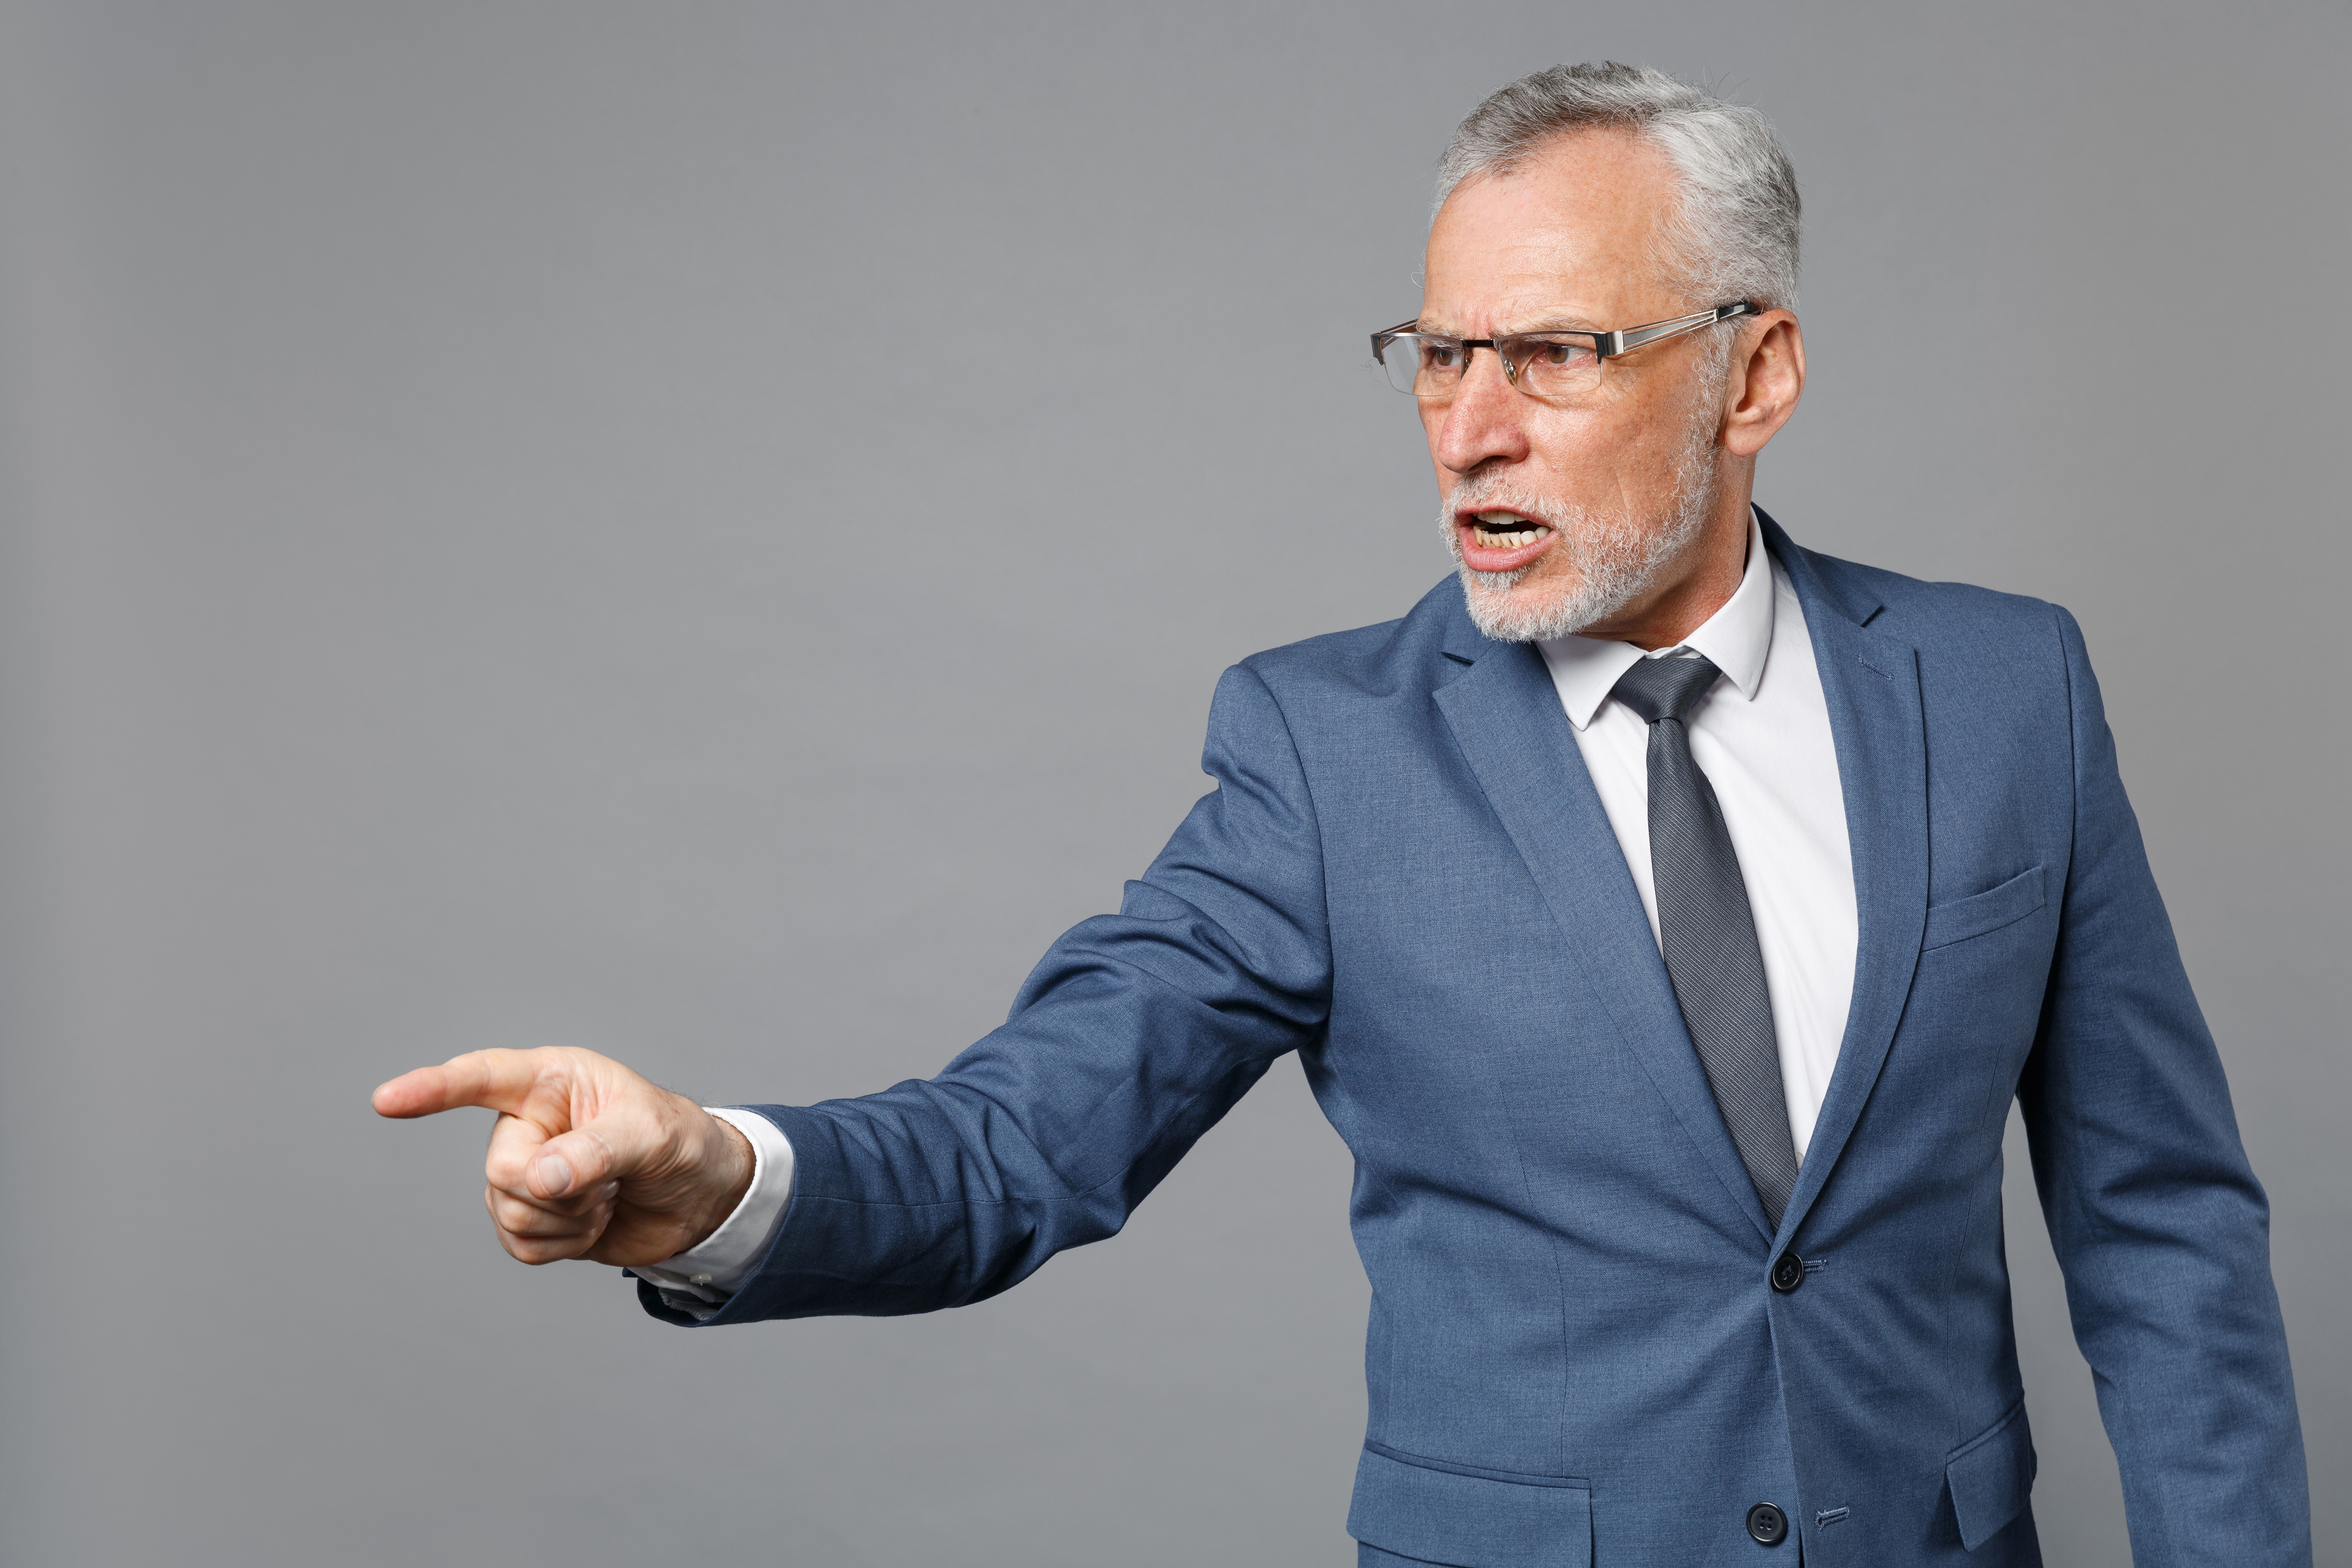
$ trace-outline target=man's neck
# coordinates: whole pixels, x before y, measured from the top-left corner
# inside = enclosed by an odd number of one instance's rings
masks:
[[[1629,642],[1647,651],[1677,646],[1717,613],[1738,590],[1745,574],[1751,525],[1747,487],[1742,485],[1736,504],[1720,507],[1675,573],[1656,593],[1609,620],[1584,628],[1579,635],[1591,638]]]

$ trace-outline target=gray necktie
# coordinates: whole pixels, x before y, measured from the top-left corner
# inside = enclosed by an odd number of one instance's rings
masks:
[[[1798,1173],[1762,959],[1745,884],[1716,795],[1694,760],[1685,720],[1719,677],[1717,668],[1702,657],[1644,658],[1629,668],[1612,693],[1647,722],[1648,823],[1655,900],[1664,965],[1713,1094],[1771,1223],[1777,1227]]]

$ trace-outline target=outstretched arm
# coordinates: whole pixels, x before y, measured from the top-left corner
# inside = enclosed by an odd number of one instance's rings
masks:
[[[790,1206],[761,1266],[706,1321],[642,1290],[648,1310],[673,1321],[720,1322],[823,1314],[899,1314],[961,1305],[1005,1290],[1060,1250],[1110,1237],[1177,1161],[1281,1055],[1313,1040],[1327,1018],[1332,973],[1319,832],[1305,774],[1282,710],[1265,682],[1245,666],[1226,672],[1213,707],[1202,764],[1218,786],[1200,801],[1141,879],[1129,884],[1120,912],[1084,921],[1057,941],[1024,985],[1006,1023],[929,1080],[903,1083],[878,1094],[805,1107],[754,1106],[787,1136],[795,1157]]]
[[[789,1205],[757,1268],[718,1312],[691,1310],[643,1286],[646,1308],[677,1322],[721,1322],[777,1316],[921,1311],[981,1300],[1027,1276],[1055,1251],[1109,1236],[1176,1162],[1280,1056],[1313,1038],[1328,1013],[1330,965],[1318,829],[1304,773],[1280,706],[1258,675],[1237,667],[1219,685],[1202,763],[1218,786],[1200,802],[1117,913],[1083,922],[1058,941],[1024,986],[1007,1023],[929,1080],[813,1107],[756,1106],[789,1140]],[[740,1131],[591,1051],[483,1051],[403,1076],[375,1091],[380,1114],[412,1118],[468,1104],[499,1110],[487,1166],[487,1200],[505,1249],[528,1263],[571,1258],[639,1267],[658,1264],[712,1236],[751,1185],[755,1155]]]

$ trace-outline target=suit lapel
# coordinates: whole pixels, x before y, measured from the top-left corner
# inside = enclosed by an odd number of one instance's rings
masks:
[[[1762,1237],[1771,1232],[1748,1175],[1723,1121],[1687,1034],[1634,885],[1540,654],[1530,646],[1496,643],[1481,636],[1457,607],[1446,643],[1447,657],[1473,667],[1434,694],[1459,747],[1536,883],[1588,984],[1696,1146]]]
[[[1805,615],[1827,705],[1839,768],[1855,880],[1859,927],[1853,989],[1839,1058],[1784,1217],[1781,1234],[1791,1237],[1842,1154],[1885,1060],[1916,972],[1924,931],[1929,866],[1925,736],[1916,651],[1906,641],[1868,628],[1880,602],[1831,562],[1798,549],[1767,515],[1761,519],[1769,547],[1788,572]]]

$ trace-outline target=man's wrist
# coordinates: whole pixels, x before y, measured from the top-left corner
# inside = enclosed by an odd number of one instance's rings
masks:
[[[775,1122],[755,1111],[731,1106],[702,1109],[747,1140],[754,1163],[749,1188],[715,1230],[698,1243],[655,1264],[636,1266],[638,1273],[662,1289],[671,1305],[698,1316],[715,1309],[751,1278],[772,1246],[792,1197],[795,1159],[791,1144]]]
[[[704,1189],[708,1196],[701,1212],[697,1215],[690,1238],[679,1251],[688,1251],[709,1239],[740,1206],[751,1186],[759,1163],[751,1143],[739,1128],[697,1105],[693,1113],[701,1120],[706,1151],[701,1163],[712,1175]]]

